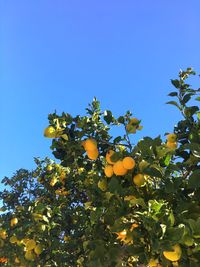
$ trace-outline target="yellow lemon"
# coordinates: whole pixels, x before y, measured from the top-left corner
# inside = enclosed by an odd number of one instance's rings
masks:
[[[50,183],[51,186],[54,186],[58,181],[57,177],[54,176],[51,180]]]
[[[123,163],[121,160],[117,161],[113,166],[113,170],[115,175],[120,176],[122,176],[126,174],[128,170],[124,168]]]
[[[44,132],[44,136],[48,138],[55,138],[56,136],[56,131],[54,127],[52,126],[48,126],[50,127],[45,128]]]
[[[149,264],[148,262],[148,267],[162,267],[159,263],[158,259],[150,259]]]
[[[145,179],[143,174],[138,174],[134,176],[133,179],[133,183],[139,187],[143,186],[145,183]]]
[[[11,227],[15,226],[18,222],[18,218],[12,218],[10,222]]]
[[[38,255],[39,255],[43,252],[43,248],[41,244],[37,244],[34,248],[34,252]]]
[[[93,150],[87,150],[87,154],[88,158],[92,160],[96,160],[98,157],[99,153],[97,148]]]
[[[112,177],[113,173],[113,166],[112,165],[108,165],[104,168],[104,172],[107,178],[108,176],[108,178]]]
[[[84,147],[86,151],[95,150],[97,149],[97,143],[95,139],[90,138],[82,142],[82,144]]]
[[[36,257],[33,251],[31,250],[27,251],[26,251],[25,255],[25,259],[29,261],[34,261]]]
[[[9,240],[10,242],[10,243],[14,244],[15,242],[16,244],[18,240],[16,236],[11,236]]]
[[[177,244],[172,247],[172,251],[163,251],[163,254],[165,258],[171,261],[178,261],[181,257],[182,252],[181,248],[179,244]]]
[[[116,163],[111,160],[111,156],[116,152],[112,150],[109,150],[106,154],[106,161],[110,164],[112,165]]]
[[[171,143],[176,142],[177,138],[177,135],[173,133],[172,134],[168,134],[167,137],[167,141],[169,142],[173,142]]]
[[[5,240],[7,236],[6,230],[2,230],[4,229],[0,230],[0,238],[1,238]]]
[[[27,241],[25,245],[26,246],[26,250],[28,251],[32,250],[36,247],[36,243],[35,240],[31,239]]]
[[[133,158],[129,157],[125,157],[122,162],[123,162],[123,165],[125,169],[130,170],[134,168],[135,166],[135,160]]]
[[[18,263],[16,264],[20,263],[20,261],[18,257],[15,258],[15,263]]]
[[[171,149],[173,149],[173,150],[177,148],[177,142],[171,142],[167,141],[166,146]]]
[[[46,170],[48,171],[46,172],[51,172],[53,170],[53,166],[51,165],[47,165]]]

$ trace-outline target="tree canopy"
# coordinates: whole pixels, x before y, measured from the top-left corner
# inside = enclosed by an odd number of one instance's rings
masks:
[[[51,149],[55,159],[46,159],[35,158],[36,168],[30,171],[23,169],[18,170],[11,178],[5,177],[2,181],[4,188],[0,193],[2,204],[0,216],[0,266],[43,267],[53,266],[82,267],[127,267],[135,266],[164,267],[169,266],[198,267],[200,263],[200,116],[198,104],[200,100],[199,94],[200,90],[192,88],[188,81],[196,73],[190,68],[184,71],[180,71],[178,78],[171,81],[175,89],[169,95],[173,100],[167,103],[175,106],[182,113],[182,118],[170,132],[166,133],[166,137],[163,141],[160,136],[153,138],[147,136],[143,138],[136,144],[132,144],[132,136],[142,129],[141,120],[133,117],[130,111],[116,119],[110,110],[102,111],[98,100],[94,98],[93,102],[87,107],[85,116],[73,116],[64,112],[60,115],[53,113],[48,116],[49,125],[44,131],[44,136],[52,139]],[[123,128],[125,133],[120,136],[111,136],[111,129],[116,126]]]

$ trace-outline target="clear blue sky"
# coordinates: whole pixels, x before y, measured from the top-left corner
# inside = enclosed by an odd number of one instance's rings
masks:
[[[103,109],[111,109],[116,116],[123,114],[129,109],[133,111],[134,115],[142,120],[144,129],[135,139],[148,135],[154,137],[161,133],[172,130],[174,125],[179,118],[178,112],[172,106],[164,105],[169,99],[166,94],[171,90],[170,78],[175,78],[180,68],[192,66],[200,73],[200,15],[200,0],[135,1],[103,0],[99,1],[89,0],[62,0],[58,1],[48,0],[38,1],[12,0],[0,0],[0,7],[0,135],[0,178],[6,175],[10,176],[17,168],[33,168],[33,156],[51,156],[49,146],[51,142],[43,137],[43,129],[48,124],[47,115],[56,109],[58,113],[63,111],[74,114],[84,114],[84,109],[95,95],[101,102]]]

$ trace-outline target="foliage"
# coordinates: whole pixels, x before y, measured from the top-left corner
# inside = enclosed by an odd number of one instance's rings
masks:
[[[55,113],[49,115],[49,128],[45,128],[45,136],[52,138],[51,150],[56,160],[35,158],[36,169],[32,171],[21,169],[11,178],[5,177],[2,181],[5,187],[0,196],[3,202],[0,217],[0,266],[31,266],[104,267],[138,266],[142,264],[146,266],[199,266],[200,258],[200,114],[198,105],[194,105],[195,96],[198,104],[200,89],[192,89],[186,80],[192,75],[196,74],[189,68],[185,71],[180,71],[178,79],[171,81],[176,90],[168,95],[176,100],[168,102],[180,110],[183,119],[176,124],[173,134],[167,133],[167,140],[162,140],[160,136],[155,138],[145,137],[135,145],[132,144],[131,135],[142,129],[140,120],[133,118],[129,111],[123,116],[115,118],[111,111],[101,112],[100,104],[95,98],[86,110],[86,116],[79,116],[73,117],[69,114],[63,112],[60,116]],[[110,130],[114,127],[124,127],[124,135],[115,137],[110,135]],[[173,258],[173,247],[177,248],[179,253],[175,263],[164,255],[169,255]],[[124,157],[129,167],[124,171],[123,162]],[[104,168],[110,166],[104,174]]]

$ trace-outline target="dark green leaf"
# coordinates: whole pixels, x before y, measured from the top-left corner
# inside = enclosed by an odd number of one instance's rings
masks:
[[[190,188],[199,188],[200,186],[200,169],[196,169],[198,170],[193,171],[192,175],[189,177],[188,186]]]
[[[170,104],[176,106],[180,111],[180,107],[176,101],[170,101],[165,104]]]
[[[172,96],[173,97],[174,96],[178,96],[178,93],[176,92],[172,92],[168,94],[168,96]]]
[[[175,79],[176,80],[171,80],[172,85],[176,87],[177,88],[181,87],[180,86],[180,84],[179,80]]]

